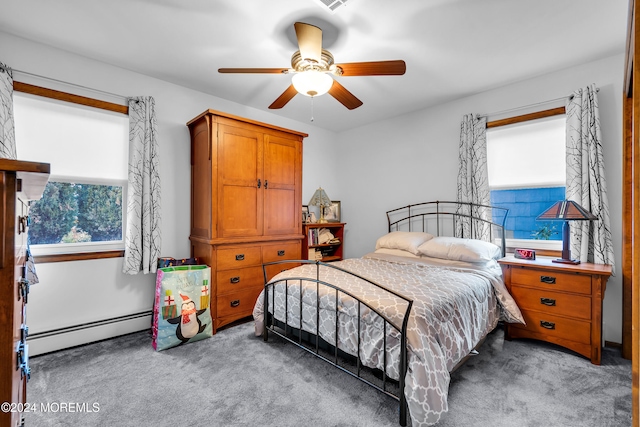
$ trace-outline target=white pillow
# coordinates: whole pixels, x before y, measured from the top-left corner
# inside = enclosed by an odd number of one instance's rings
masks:
[[[435,237],[431,234],[423,232],[415,232],[395,231],[387,234],[379,238],[376,243],[376,249],[384,248],[387,249],[399,249],[410,252],[416,255],[419,255],[418,247],[425,242]]]
[[[419,256],[407,251],[396,249],[380,248],[375,250],[375,253],[387,254],[390,255],[406,257],[413,258],[419,258]]]
[[[492,260],[502,258],[502,252],[500,247],[492,243],[479,240],[439,236],[429,240],[419,246],[418,250],[420,254],[430,257],[460,261],[473,262],[486,262]]]

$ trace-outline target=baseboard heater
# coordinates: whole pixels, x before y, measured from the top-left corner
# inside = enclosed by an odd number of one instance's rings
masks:
[[[151,328],[152,316],[153,312],[151,310],[143,312],[100,320],[47,331],[29,334],[27,339],[29,346],[30,357],[63,349],[77,346]]]

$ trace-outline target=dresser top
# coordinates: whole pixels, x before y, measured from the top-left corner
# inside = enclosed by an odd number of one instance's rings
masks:
[[[598,264],[582,262],[578,264],[572,264],[556,263],[552,261],[558,257],[549,257],[537,256],[535,260],[530,260],[516,259],[513,255],[509,255],[497,261],[502,265],[521,266],[526,266],[532,268],[543,268],[549,270],[580,273],[597,274],[606,276],[610,276],[612,273],[611,265],[605,264]]]

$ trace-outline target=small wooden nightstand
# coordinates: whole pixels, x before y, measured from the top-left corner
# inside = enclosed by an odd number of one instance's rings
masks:
[[[337,261],[342,260],[343,256],[344,230],[345,223],[308,223],[303,225],[304,238],[302,242],[302,259],[314,259],[309,256],[310,252],[318,252],[322,254],[320,261],[325,262]],[[319,231],[324,228],[328,229],[338,241],[331,243],[318,243],[315,239]]]
[[[521,310],[527,326],[519,324],[505,324],[505,335],[506,339],[519,338],[532,338],[557,344],[572,350],[590,359],[593,364],[601,364],[602,330],[602,303],[608,278],[611,274],[611,266],[602,264],[582,263],[575,265],[570,264],[552,263],[552,258],[540,257],[535,260],[521,260],[510,256],[498,261],[502,267],[505,284]]]

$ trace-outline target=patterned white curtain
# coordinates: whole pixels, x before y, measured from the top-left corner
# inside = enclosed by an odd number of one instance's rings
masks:
[[[614,257],[612,241],[602,145],[596,86],[592,85],[576,90],[568,101],[566,106],[567,122],[566,131],[567,177],[566,198],[573,200],[598,217],[598,221],[570,221],[571,233],[571,252],[573,257],[584,262],[602,263],[614,266]]]
[[[16,150],[13,105],[13,72],[11,68],[0,62],[0,158],[17,159]]]
[[[153,97],[138,97],[129,99],[129,155],[127,221],[123,272],[129,274],[136,274],[141,271],[145,274],[156,272],[157,262],[161,249],[161,216],[159,162],[159,154],[156,125],[155,104]]]
[[[472,114],[468,114],[462,117],[459,150],[459,167],[457,181],[457,202],[468,202],[476,204],[490,205],[490,196],[488,178],[486,138],[486,117],[476,117]],[[456,221],[456,236],[486,240],[490,240],[490,225],[481,221],[471,221],[467,216],[460,216]],[[457,211],[462,215],[469,215],[491,221],[491,209],[475,207],[472,209],[461,206]]]

